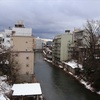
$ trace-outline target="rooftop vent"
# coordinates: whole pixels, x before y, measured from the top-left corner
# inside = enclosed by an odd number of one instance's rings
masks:
[[[17,24],[16,22],[15,27],[25,28],[24,27],[23,21],[17,21]]]
[[[69,30],[65,30],[65,33],[69,33],[71,31]]]

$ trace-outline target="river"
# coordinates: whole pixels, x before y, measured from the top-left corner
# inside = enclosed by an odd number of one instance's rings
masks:
[[[36,53],[35,54],[35,76],[38,81],[39,82],[40,82],[43,94],[46,100],[100,100],[100,96],[96,94],[91,92],[88,90],[74,78],[60,69],[47,62],[43,60],[43,56],[42,53],[38,53],[40,52]]]

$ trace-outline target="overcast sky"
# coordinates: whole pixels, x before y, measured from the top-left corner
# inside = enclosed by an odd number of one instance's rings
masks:
[[[71,31],[75,29],[73,28],[83,28],[81,27],[85,24],[86,20],[91,20],[91,19],[95,20],[99,20],[100,18],[100,0],[0,0],[0,31],[2,31],[6,28],[14,26],[14,25],[17,21],[18,20],[23,20],[25,24],[26,27],[30,27],[33,29],[33,33],[36,37],[38,36],[42,38],[54,38],[55,35],[62,33],[67,29],[71,30]]]

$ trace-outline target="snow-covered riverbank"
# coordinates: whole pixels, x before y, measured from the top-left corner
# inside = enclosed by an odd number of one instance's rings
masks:
[[[83,80],[84,79],[79,79],[79,77],[78,76],[73,74],[74,73],[68,72],[67,73],[71,75],[82,84],[84,85],[86,89],[90,90],[90,91],[98,94],[99,96],[100,94],[100,90],[99,92],[95,92],[93,88],[92,88],[90,84],[87,84],[89,83]],[[62,67],[64,66],[58,65],[59,68],[64,69],[62,70],[66,72],[66,69],[64,68]],[[52,63],[52,61],[47,59],[48,58],[44,58],[44,60],[50,63]]]

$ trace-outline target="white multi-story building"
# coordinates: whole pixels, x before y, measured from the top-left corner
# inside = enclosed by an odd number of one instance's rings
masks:
[[[11,32],[8,30],[6,30],[3,32],[0,33],[4,36],[2,36],[3,40],[2,42],[2,46],[7,49],[11,47],[10,40],[11,42]]]
[[[43,48],[44,41],[40,38],[38,36],[36,39],[36,48],[35,49],[40,50],[44,49]]]
[[[52,47],[53,51],[52,54],[53,58],[52,58],[54,63],[59,62],[65,61],[69,59],[70,57],[69,52],[68,54],[69,45],[72,44],[73,40],[73,34],[72,34],[69,32],[64,32],[66,33],[55,36],[55,38],[53,40],[53,49]]]
[[[36,44],[35,49],[38,50],[42,50],[47,43],[48,41],[52,41],[52,39],[45,39],[37,37],[35,40],[36,40]]]

